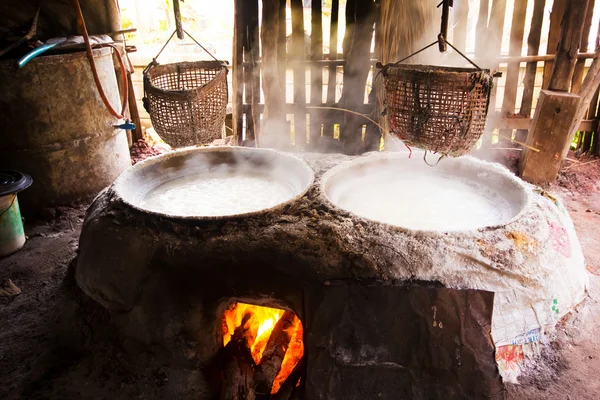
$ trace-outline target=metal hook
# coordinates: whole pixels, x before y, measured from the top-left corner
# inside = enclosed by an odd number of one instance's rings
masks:
[[[438,165],[441,160],[446,156],[442,155],[441,155],[435,164],[430,164],[427,160],[426,158],[427,154],[427,150],[425,150],[423,159],[426,164],[431,167],[434,167]]]

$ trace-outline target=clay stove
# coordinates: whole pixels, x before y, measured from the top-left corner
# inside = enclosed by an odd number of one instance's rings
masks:
[[[302,159],[265,149],[211,148],[180,151],[139,163],[121,176],[114,185],[98,196],[88,211],[81,236],[75,278],[80,289],[110,312],[122,342],[127,348],[150,350],[159,361],[184,370],[202,370],[202,389],[188,398],[363,399],[503,398],[503,387],[495,357],[496,348],[535,327],[548,330],[561,315],[545,308],[547,299],[560,295],[563,315],[583,298],[587,283],[576,237],[553,202],[524,185],[500,167],[469,158],[447,161],[440,170],[444,175],[459,175],[481,184],[511,205],[495,225],[465,227],[454,231],[411,229],[381,221],[343,202],[343,197],[361,188],[355,183],[371,178],[374,171],[394,170],[400,173],[423,167],[405,154],[373,154],[355,159],[339,155],[302,155]],[[292,192],[275,205],[234,215],[173,215],[139,206],[146,195],[161,184],[194,173],[209,173],[218,170],[233,174],[251,171],[288,184]],[[569,257],[558,258],[553,233],[559,226],[573,245]]]

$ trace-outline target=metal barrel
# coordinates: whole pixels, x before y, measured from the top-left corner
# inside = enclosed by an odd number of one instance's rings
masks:
[[[33,209],[43,206],[65,204],[95,195],[102,189],[112,183],[119,174],[130,165],[129,150],[125,131],[114,127],[119,122],[108,112],[99,95],[85,51],[59,55],[43,56],[34,59],[21,69],[16,68],[16,60],[0,61],[0,116],[0,167],[20,170],[32,176],[34,182],[30,189],[19,195],[22,206]],[[102,48],[93,50],[100,81],[109,100],[114,107],[118,108],[120,100],[112,56],[112,48]]]

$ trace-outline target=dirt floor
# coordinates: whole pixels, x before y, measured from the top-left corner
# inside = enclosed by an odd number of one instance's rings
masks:
[[[183,386],[193,388],[193,382],[178,380],[178,374],[143,358],[136,360],[137,367],[121,360],[126,357],[123,353],[101,354],[108,362],[93,365],[89,364],[89,355],[75,353],[56,340],[57,315],[64,303],[61,289],[69,264],[76,254],[80,230],[87,204],[83,203],[75,206],[46,210],[42,218],[35,221],[26,221],[26,231],[29,239],[23,249],[13,255],[0,260],[0,285],[5,285],[9,278],[22,292],[14,297],[0,297],[0,399],[24,399],[49,398],[74,399],[155,398],[158,392],[165,398],[177,398]],[[587,267],[590,273],[590,295],[586,302],[561,325],[552,341],[542,351],[543,358],[535,367],[535,373],[521,377],[521,385],[507,385],[507,399],[596,399],[600,391],[600,380],[596,377],[600,367],[600,322],[600,280],[600,162],[589,160],[566,166],[557,185],[552,186],[551,191],[563,199],[575,223],[587,261]],[[96,384],[109,375],[104,385]]]

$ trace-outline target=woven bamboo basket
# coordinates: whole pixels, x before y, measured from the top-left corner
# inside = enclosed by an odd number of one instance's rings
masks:
[[[207,144],[222,137],[228,99],[227,74],[227,66],[218,61],[196,61],[160,65],[156,63],[150,64],[144,73],[144,106],[150,115],[153,126],[160,137],[168,144],[173,147],[182,147],[196,145]]]
[[[483,133],[489,105],[490,94],[493,82],[493,77],[489,70],[480,70],[468,68],[456,68],[421,65],[406,65],[390,64],[383,67],[386,112],[391,132],[395,133],[408,144],[446,156],[459,156],[470,152]]]

